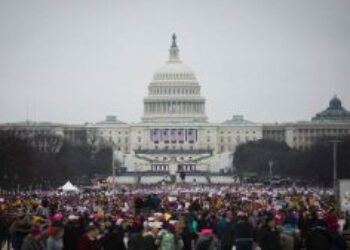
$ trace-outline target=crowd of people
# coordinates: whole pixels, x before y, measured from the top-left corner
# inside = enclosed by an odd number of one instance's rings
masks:
[[[272,188],[268,186],[240,185],[209,185],[205,186],[191,185],[164,185],[129,187],[111,191],[91,190],[78,193],[62,193],[55,191],[0,192],[0,242],[2,249],[27,250],[140,250],[250,250],[254,249],[269,250],[295,250],[299,249],[316,250],[343,250],[350,249],[350,214],[336,211],[334,196],[330,190],[318,188],[302,187],[288,187]]]

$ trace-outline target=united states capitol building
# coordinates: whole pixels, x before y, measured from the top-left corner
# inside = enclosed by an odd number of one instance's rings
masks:
[[[151,81],[148,86],[148,93],[143,102],[144,114],[139,123],[127,123],[120,121],[114,116],[107,116],[105,121],[78,125],[33,122],[7,123],[0,125],[0,130],[11,130],[20,136],[32,138],[33,144],[41,150],[46,151],[53,139],[58,138],[75,143],[88,143],[109,145],[113,147],[115,161],[120,162],[123,167],[124,171],[118,174],[117,180],[121,183],[151,183],[158,182],[166,176],[178,181],[180,172],[186,172],[186,180],[202,183],[229,182],[233,180],[225,174],[231,172],[235,148],[242,143],[264,139],[268,139],[285,142],[291,147],[301,150],[305,150],[319,140],[350,135],[350,112],[343,108],[340,99],[336,96],[331,100],[327,109],[317,114],[310,121],[290,123],[262,124],[245,120],[242,115],[235,115],[230,119],[221,123],[210,123],[206,114],[206,99],[201,94],[201,87],[192,69],[181,61],[175,35],[173,35],[168,59],[163,66],[156,70]]]

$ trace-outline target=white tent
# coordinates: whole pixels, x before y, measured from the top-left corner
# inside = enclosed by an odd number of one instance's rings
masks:
[[[69,181],[67,181],[63,186],[59,188],[61,190],[65,192],[77,192],[80,190]]]

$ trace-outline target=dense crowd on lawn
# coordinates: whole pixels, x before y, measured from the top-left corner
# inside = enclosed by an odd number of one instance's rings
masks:
[[[233,186],[183,186],[160,185],[130,188],[114,191],[90,191],[79,193],[67,193],[34,191],[18,193],[0,193],[0,243],[5,249],[26,250],[96,250],[100,249],[131,250],[214,250],[218,249],[227,250],[235,249],[240,250],[260,249],[265,250],[291,250],[298,249],[321,250],[337,250],[350,249],[350,217],[348,213],[335,213],[334,197],[329,190],[314,188],[290,187],[273,188],[262,186],[247,185]]]

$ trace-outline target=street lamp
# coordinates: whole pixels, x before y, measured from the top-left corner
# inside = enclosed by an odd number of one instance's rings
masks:
[[[274,163],[271,159],[268,163],[269,167],[269,173],[270,183],[272,180],[272,168],[274,164]]]
[[[112,188],[114,192],[115,189],[115,183],[116,179],[115,181],[116,177],[116,170],[114,164],[115,166],[114,153],[114,149],[112,146],[111,150],[112,148],[112,173],[113,179],[112,183],[113,187]]]
[[[337,172],[337,146],[339,142],[340,144],[340,140],[338,140],[334,139],[336,140],[331,140],[331,142],[333,145],[333,190],[336,201],[337,207],[338,209],[339,199],[339,193],[337,179],[338,179]]]

